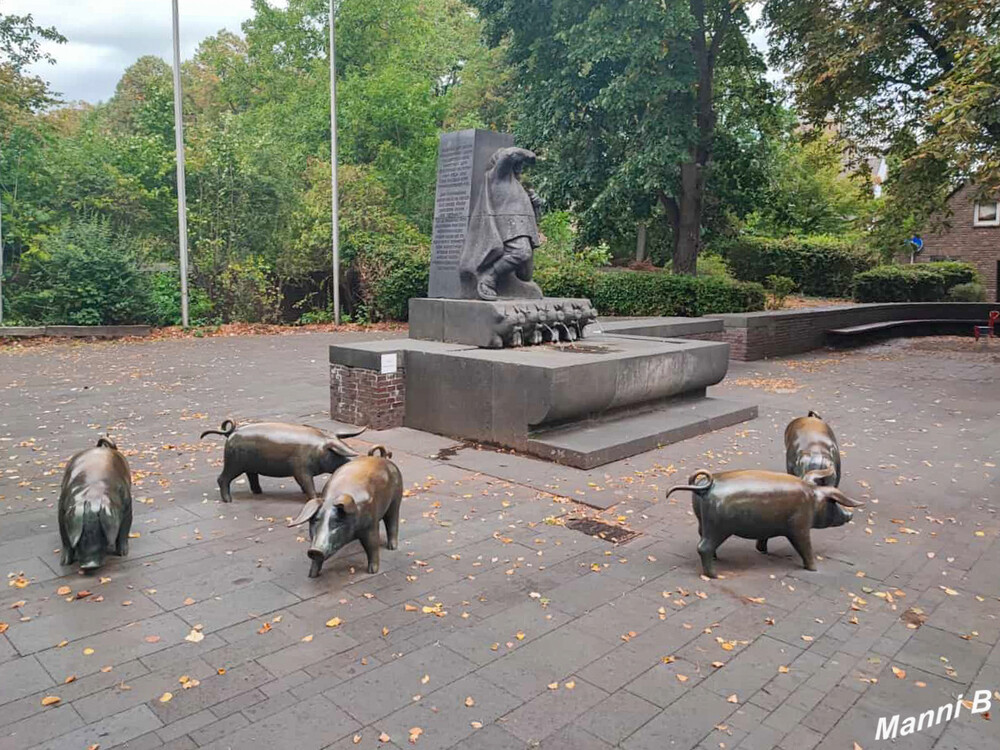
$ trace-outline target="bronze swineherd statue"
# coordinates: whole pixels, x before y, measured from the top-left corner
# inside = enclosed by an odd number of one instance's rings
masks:
[[[465,242],[459,262],[463,296],[468,299],[495,300],[499,298],[518,298],[541,299],[544,293],[532,280],[534,250],[540,243],[538,224],[541,202],[536,194],[522,185],[520,178],[524,166],[535,164],[536,156],[531,150],[514,147],[500,148],[490,159],[482,187],[472,208]]]

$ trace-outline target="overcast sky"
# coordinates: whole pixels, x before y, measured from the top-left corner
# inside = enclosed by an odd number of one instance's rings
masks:
[[[50,82],[53,88],[69,101],[82,100],[93,103],[110,98],[124,70],[140,56],[148,54],[158,55],[169,63],[172,58],[171,0],[0,0],[0,9],[5,13],[23,14],[31,12],[37,24],[55,27],[68,40],[66,44],[45,46],[58,62],[54,65],[43,64],[35,67],[34,71]],[[182,58],[189,58],[201,40],[223,28],[239,32],[241,23],[252,15],[251,0],[179,0],[181,48]]]
[[[124,70],[140,56],[148,54],[158,55],[170,64],[172,59],[171,36],[171,0],[0,0],[0,10],[6,13],[22,14],[31,13],[39,25],[56,27],[68,41],[63,45],[47,44],[46,49],[57,61],[55,65],[43,64],[35,66],[34,71],[50,82],[53,88],[67,101],[81,100],[93,103],[110,98]],[[201,40],[223,28],[239,33],[241,23],[252,15],[251,0],[179,0],[182,59],[189,58]],[[764,35],[759,31],[751,37],[758,47],[764,48]],[[759,9],[755,6],[751,8],[751,17],[759,17]],[[282,0],[271,0],[272,5],[283,4]]]

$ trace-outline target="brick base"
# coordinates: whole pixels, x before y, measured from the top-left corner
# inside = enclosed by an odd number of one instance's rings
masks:
[[[730,344],[729,358],[733,360],[747,361],[747,350],[746,329],[729,329],[722,331],[686,335],[678,338],[693,339],[707,341],[725,342]]]
[[[381,374],[374,370],[331,364],[330,380],[331,419],[357,425],[367,425],[374,429],[379,430],[402,426],[405,414],[405,374],[402,368],[392,374]]]

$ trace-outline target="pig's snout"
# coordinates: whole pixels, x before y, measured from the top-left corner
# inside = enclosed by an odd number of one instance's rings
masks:
[[[325,556],[322,550],[314,549],[310,549],[307,554],[311,560],[311,565],[308,577],[313,578],[318,577],[325,559]]]

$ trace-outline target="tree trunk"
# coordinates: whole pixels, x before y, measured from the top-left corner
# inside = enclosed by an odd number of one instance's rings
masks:
[[[672,264],[673,273],[694,275],[696,271],[696,263],[701,243],[700,236],[704,186],[704,167],[696,162],[689,162],[681,165],[681,192],[679,206],[679,212]]]
[[[690,0],[691,12],[698,26],[693,32],[691,45],[698,72],[696,103],[697,132],[695,141],[690,148],[690,160],[681,165],[681,184],[676,222],[672,268],[675,274],[696,274],[696,263],[701,244],[701,223],[703,210],[706,173],[711,158],[716,122],[714,103],[714,75],[717,57],[721,44],[729,30],[732,21],[731,8],[727,5],[711,39],[707,35],[705,0]]]
[[[639,223],[637,227],[637,235],[635,255],[635,260],[640,263],[646,260],[646,250],[647,228],[646,223]]]

